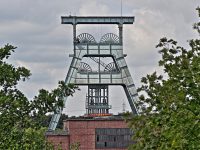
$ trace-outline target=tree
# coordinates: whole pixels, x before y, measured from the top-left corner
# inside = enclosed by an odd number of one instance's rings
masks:
[[[163,56],[158,65],[163,68],[166,78],[161,75],[158,75],[155,71],[153,74],[143,77],[141,81],[143,85],[137,90],[143,93],[137,103],[138,108],[140,111],[140,115],[132,117],[128,116],[127,117],[130,126],[134,132],[133,138],[136,142],[135,144],[130,146],[130,149],[158,149],[162,150],[179,149],[200,149],[200,39],[193,39],[188,42],[190,47],[188,50],[176,44],[178,43],[172,39],[162,38],[156,47],[160,49],[159,53]],[[193,26],[200,36],[200,21]],[[200,18],[200,8],[197,8],[199,16]]]
[[[70,144],[70,150],[79,150],[80,148],[80,143],[79,142],[75,142],[75,143]]]
[[[23,67],[15,67],[11,64],[8,64],[6,61],[14,50],[17,48],[13,46],[8,44],[1,48],[0,49],[0,149],[21,149],[19,150],[28,149],[44,149],[48,147],[49,150],[50,148],[46,142],[44,134],[46,129],[42,127],[42,122],[46,114],[51,112],[51,113],[56,111],[56,108],[64,106],[62,98],[73,94],[77,88],[76,86],[72,85],[67,85],[62,81],[59,82],[58,87],[50,92],[41,88],[37,97],[36,95],[33,100],[28,100],[24,94],[17,87],[18,82],[27,80],[31,74],[29,70]]]

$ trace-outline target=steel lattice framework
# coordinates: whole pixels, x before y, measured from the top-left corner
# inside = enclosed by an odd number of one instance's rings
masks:
[[[74,16],[62,16],[62,24],[69,24],[73,25],[73,33],[74,53],[70,55],[72,58],[71,64],[66,77],[65,82],[67,84],[71,83],[77,85],[83,85],[88,86],[88,93],[86,103],[87,114],[98,113],[109,113],[109,109],[111,108],[108,104],[108,85],[119,85],[123,87],[127,97],[129,103],[133,113],[137,115],[138,113],[134,102],[138,100],[138,95],[132,78],[125,60],[125,56],[126,56],[123,52],[123,24],[133,24],[134,20],[134,17],[116,17],[118,16],[109,17],[97,16],[99,17],[91,16],[82,17]],[[109,33],[105,34],[100,40],[100,42],[96,42],[95,38],[91,34],[85,33],[76,36],[76,28],[78,24],[114,24],[118,25],[119,31],[119,36],[115,35],[117,34]],[[49,125],[49,130],[55,130],[59,120],[62,110],[58,108],[56,114],[54,114]],[[90,65],[82,61],[84,57],[90,58],[97,63],[98,67],[98,71],[93,71]],[[101,57],[111,57],[113,60],[113,62],[107,64],[101,61]],[[67,96],[62,100],[66,103]],[[103,71],[99,70],[103,66]]]

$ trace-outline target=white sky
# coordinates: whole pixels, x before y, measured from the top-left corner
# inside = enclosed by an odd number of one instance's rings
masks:
[[[120,7],[121,0],[61,0],[57,1],[53,0],[0,0],[0,45],[1,47],[8,43],[18,47],[16,51],[11,57],[10,62],[17,66],[24,66],[31,70],[32,74],[31,78],[27,82],[19,84],[20,89],[30,98],[37,94],[38,89],[44,88],[49,90],[55,88],[59,80],[64,80],[68,70],[71,59],[67,56],[72,53],[72,27],[69,25],[61,25],[60,15],[86,15],[109,16],[113,15],[116,16],[121,14]],[[178,41],[180,45],[187,46],[187,40],[194,38],[197,34],[193,31],[192,26],[198,19],[195,8],[199,5],[199,0],[123,0],[123,15],[131,16],[135,16],[135,23],[132,25],[124,25],[124,53],[128,54],[126,60],[133,78],[137,87],[140,86],[140,79],[147,74],[161,70],[157,67],[157,63],[160,58],[158,51],[155,47],[161,37],[165,37],[172,38]],[[82,90],[75,93],[74,98],[69,98],[66,104],[66,108],[64,112],[70,115],[81,115],[85,113],[85,102],[86,88],[81,88]],[[113,110],[110,112],[117,113],[122,111],[122,103],[126,101],[126,110],[130,110],[122,87],[110,87],[110,99]],[[98,38],[107,32],[116,31],[111,28],[104,28],[104,26],[98,25],[93,28],[85,26],[78,28],[78,34],[87,31]]]

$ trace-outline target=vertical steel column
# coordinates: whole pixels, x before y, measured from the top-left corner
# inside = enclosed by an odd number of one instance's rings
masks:
[[[118,24],[119,32],[119,42],[122,46],[123,44],[123,24]]]
[[[75,55],[76,43],[76,24],[73,24],[73,37],[74,49],[74,53]]]

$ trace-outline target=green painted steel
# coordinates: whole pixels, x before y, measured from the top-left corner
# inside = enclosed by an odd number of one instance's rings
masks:
[[[101,87],[103,85],[109,86],[110,85],[118,85],[123,86],[125,92],[129,103],[132,110],[133,114],[137,115],[138,113],[137,109],[134,103],[136,101],[138,101],[138,96],[136,88],[127,65],[125,60],[125,56],[126,56],[123,52],[123,24],[132,24],[134,21],[134,17],[84,17],[70,16],[66,17],[62,17],[62,24],[73,24],[73,40],[74,48],[72,56],[71,54],[72,59],[71,64],[66,77],[65,82],[67,84],[71,83],[77,85],[81,85],[90,86],[92,85]],[[96,42],[95,38],[90,34],[84,33],[76,36],[76,24],[118,24],[119,30],[119,36],[111,33],[106,34],[101,38],[100,42]],[[56,114],[54,114],[49,125],[49,130],[55,130],[59,120],[62,110],[63,109],[58,108]],[[90,65],[82,61],[84,57],[90,58],[97,63],[97,71],[93,71]],[[109,64],[104,63],[99,59],[103,57],[111,57],[113,60],[113,62]],[[99,104],[97,109],[109,109]],[[64,97],[64,104],[68,98]],[[102,66],[105,69],[101,70]]]

